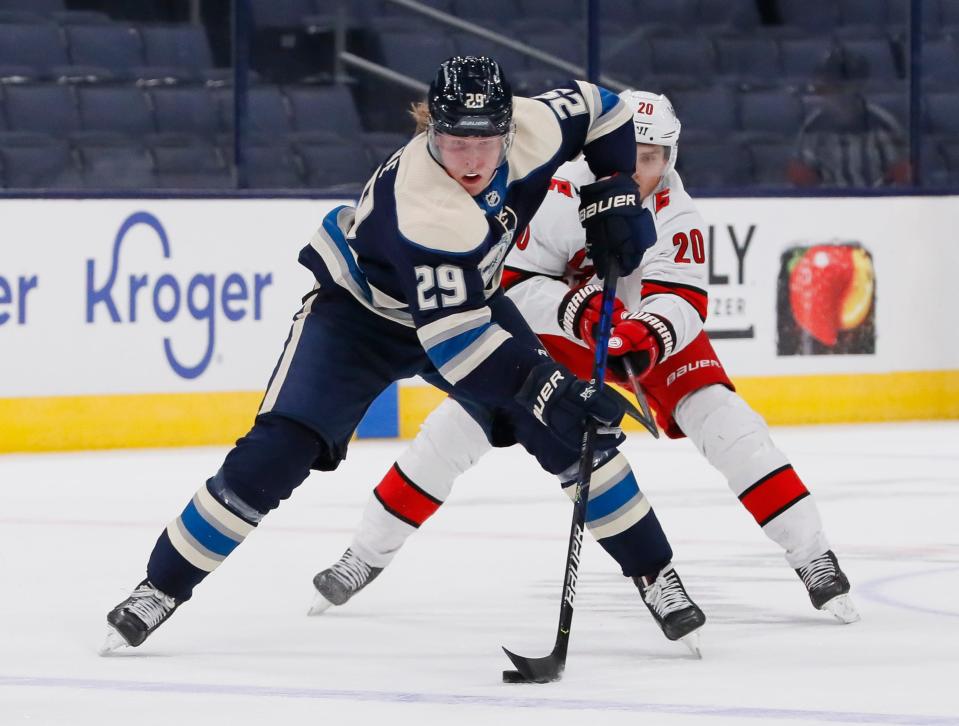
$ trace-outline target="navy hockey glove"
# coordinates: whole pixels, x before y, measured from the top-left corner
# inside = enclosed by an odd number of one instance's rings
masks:
[[[569,447],[575,449],[580,448],[587,418],[592,418],[600,424],[597,431],[596,450],[612,449],[626,439],[619,426],[624,414],[624,407],[618,396],[605,389],[597,390],[596,386],[579,379],[569,371],[554,362],[545,362],[533,368],[524,384],[516,395],[516,400]]]
[[[579,219],[586,231],[586,252],[596,265],[597,273],[604,280],[611,258],[618,262],[621,276],[627,276],[639,266],[645,251],[655,244],[657,237],[654,220],[648,210],[643,208],[638,189],[634,181],[626,175],[616,175],[606,179],[585,185],[580,190]]]

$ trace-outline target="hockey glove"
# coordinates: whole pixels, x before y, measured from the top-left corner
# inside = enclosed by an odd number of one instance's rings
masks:
[[[588,284],[571,290],[564,297],[559,306],[557,319],[560,327],[566,335],[574,339],[588,341],[592,336],[592,330],[599,323],[602,309],[602,286],[594,284]],[[627,309],[619,298],[614,298],[611,322],[614,327],[622,315]]]
[[[629,176],[616,175],[606,179],[585,185],[580,189],[579,219],[586,231],[586,253],[594,261],[599,277],[605,279],[610,260],[614,259],[618,262],[620,274],[626,277],[638,267],[646,250],[655,244],[657,236],[654,220],[648,210],[643,208],[637,186]]]
[[[596,450],[612,449],[625,439],[619,425],[624,414],[624,407],[618,396],[605,389],[599,390],[594,385],[579,379],[566,369],[553,362],[545,362],[534,367],[515,398],[526,409],[530,411],[539,422],[551,429],[552,433],[571,449],[580,448],[587,419],[592,418],[600,424],[597,430]]]
[[[627,356],[638,381],[644,379],[659,361],[670,355],[674,349],[675,336],[674,329],[668,320],[652,313],[642,312],[636,313],[624,312],[614,325],[609,342],[607,364],[609,369],[617,378],[628,379],[623,360]],[[592,349],[596,346],[591,336],[587,341]]]

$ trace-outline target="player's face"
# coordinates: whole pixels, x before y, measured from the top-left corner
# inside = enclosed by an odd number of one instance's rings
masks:
[[[633,178],[640,190],[640,195],[644,200],[656,188],[661,180],[667,165],[667,148],[662,146],[646,144],[636,144],[636,166]]]
[[[502,159],[506,140],[504,136],[466,137],[435,133],[435,146],[438,159],[450,176],[454,179],[469,193],[474,196],[483,191],[490,182]]]

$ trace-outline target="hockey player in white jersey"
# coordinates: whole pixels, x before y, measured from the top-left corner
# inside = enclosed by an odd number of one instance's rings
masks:
[[[671,438],[688,437],[708,461],[724,475],[731,490],[769,538],[778,544],[806,588],[814,608],[830,611],[841,623],[860,619],[849,596],[849,583],[825,537],[816,504],[785,455],[772,443],[766,422],[736,393],[704,330],[707,307],[704,223],[675,169],[681,125],[666,96],[634,91],[621,94],[633,111],[637,146],[635,179],[647,208],[655,215],[658,241],[644,256],[641,267],[620,282],[609,354],[609,380],[628,384],[622,360],[627,356],[654,406],[659,424]],[[446,500],[456,477],[474,465],[491,446],[484,432],[455,401],[448,399],[429,415],[415,440],[376,487],[351,544],[339,561],[313,578],[317,592],[311,615],[344,603],[381,572],[412,533]],[[580,187],[596,180],[583,160],[574,161],[558,168],[544,203],[507,258],[503,286],[552,356],[581,377],[589,378],[591,330],[599,318],[601,288],[592,281],[591,261],[585,256],[583,231],[577,216]],[[644,583],[644,598],[657,621],[670,587],[670,566],[655,580]],[[588,522],[593,534],[601,537],[601,522]]]

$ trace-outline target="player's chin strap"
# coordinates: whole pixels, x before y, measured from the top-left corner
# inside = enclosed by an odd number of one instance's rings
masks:
[[[582,443],[572,520],[570,530],[560,612],[556,638],[553,650],[549,655],[538,658],[528,658],[517,655],[504,648],[505,652],[515,666],[516,671],[503,671],[503,681],[544,683],[559,680],[565,668],[574,604],[591,477],[593,469],[597,422],[591,418],[587,420]],[[604,385],[609,340],[611,335],[613,310],[619,273],[618,262],[612,257],[604,280],[601,314],[596,338],[591,383],[600,392]]]

